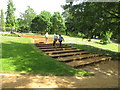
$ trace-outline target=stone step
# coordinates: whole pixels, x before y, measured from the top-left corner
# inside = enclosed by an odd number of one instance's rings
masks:
[[[34,42],[36,43],[35,46],[37,46],[41,44],[44,44],[44,42]]]
[[[96,63],[107,60],[111,60],[111,57],[108,57],[102,56],[100,57],[95,57],[82,60],[78,61],[74,61],[66,63],[68,65],[75,68],[86,65],[94,63]]]
[[[107,60],[111,60],[111,57],[105,57],[101,55],[97,54],[90,53],[86,51],[79,49],[73,48],[70,46],[68,46],[64,44],[63,45],[62,47],[59,47],[59,43],[55,44],[58,46],[56,47],[55,47],[51,44],[53,43],[46,44],[42,42],[40,43],[36,43],[35,45],[45,53],[53,58],[55,58],[59,61],[62,62],[66,62],[64,63],[74,68],[80,67],[81,66],[88,65],[94,63],[96,63]]]
[[[62,62],[75,61],[79,60],[84,59],[95,57],[102,56],[98,54],[82,54],[84,55],[79,55],[66,57],[60,57],[56,60],[58,60]]]
[[[77,49],[71,50],[73,49],[69,50],[64,50],[54,51],[44,52],[49,55],[56,54],[66,53],[73,52],[77,52],[82,51],[84,50]]]
[[[53,46],[52,42],[51,44],[45,44],[43,43],[39,44],[39,43],[34,45],[39,46]],[[66,46],[68,45],[62,44],[62,46]],[[58,42],[56,45],[57,46],[59,46]]]
[[[80,51],[82,52],[78,52],[66,53],[59,54],[49,55],[50,56],[54,58],[63,57],[71,56],[76,55],[88,54],[88,52],[86,51]]]
[[[55,51],[68,50],[73,50],[77,48],[56,48],[48,49],[44,48],[46,49],[40,49],[44,52]]]
[[[54,46],[42,47],[36,46],[40,49],[48,49],[59,48],[71,48],[66,46],[60,47],[54,47]]]

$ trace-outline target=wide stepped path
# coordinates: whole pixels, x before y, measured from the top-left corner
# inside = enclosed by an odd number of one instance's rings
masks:
[[[58,42],[57,45],[58,47],[55,48],[52,44],[53,39],[51,38],[49,38],[49,40],[48,44],[45,44],[45,39],[44,37],[36,36],[32,36],[19,33],[15,33],[17,32],[14,33],[21,37],[30,37],[34,39],[35,41],[35,43],[36,47],[37,47],[45,53],[51,57],[56,59],[57,60],[66,64],[74,68],[77,68],[81,66],[90,65],[96,63],[98,63],[102,61],[111,60],[111,57],[108,57],[93,53],[90,53],[86,51],[79,49],[73,48],[69,46],[63,44],[62,48],[61,46],[60,48]]]
[[[59,61],[64,63],[74,68],[77,68],[82,66],[89,65],[94,63],[98,63],[102,61],[111,60],[111,57],[108,57],[93,53],[90,53],[86,51],[80,49],[74,48],[71,47],[63,44],[62,47],[59,47],[59,46],[58,42],[57,45],[56,49],[52,44],[53,43],[45,44],[43,43],[45,42],[38,42],[37,40],[35,41],[36,45],[35,43],[36,47],[37,47],[41,50],[46,54],[53,58],[54,58]]]

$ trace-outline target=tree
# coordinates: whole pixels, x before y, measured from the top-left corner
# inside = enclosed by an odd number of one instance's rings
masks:
[[[2,31],[5,31],[5,26],[4,17],[4,13],[2,9],[1,11],[1,25]]]
[[[51,32],[54,33],[64,33],[66,28],[64,19],[63,19],[61,14],[58,12],[54,12],[53,16],[51,17],[52,27]]]
[[[46,11],[43,11],[32,20],[31,29],[33,32],[41,32],[39,33],[49,32],[50,33],[51,26],[52,24],[50,20],[51,16],[50,12]]]
[[[14,1],[10,0],[8,1],[7,10],[6,15],[7,13],[6,18],[6,26],[11,28],[11,32],[13,27],[14,29],[15,27],[15,18],[14,13],[16,9],[15,10],[13,2]]]
[[[29,32],[30,31],[30,27],[32,22],[32,19],[35,18],[36,14],[33,9],[29,6],[28,5],[27,11],[26,9],[24,13],[21,13],[20,18],[21,16],[22,29],[26,30],[26,32]],[[21,25],[20,24],[20,26],[21,26]]]
[[[69,3],[67,6],[67,4],[63,6],[63,9],[66,11],[69,7],[69,13],[70,13],[69,17],[66,18],[66,24],[68,31],[72,32],[76,32],[76,35],[79,31],[80,32],[86,35],[89,39],[93,37],[93,35],[98,35],[100,36],[101,34],[101,38],[103,42],[103,43],[108,42],[109,42],[109,41],[112,35],[113,37],[116,31],[117,32],[120,19],[118,10],[119,3],[117,2],[108,2],[110,3],[104,2],[100,3],[94,2],[84,2],[76,5],[69,6],[71,5]]]
[[[40,33],[38,32],[42,33],[46,31],[45,30],[47,26],[47,24],[44,20],[40,15],[36,16],[32,21],[31,28],[32,32],[35,32]]]
[[[52,16],[50,12],[46,11],[42,11],[40,15],[42,16],[44,21],[46,22],[47,26],[45,30],[45,32],[49,32],[49,34],[52,26],[51,18]]]

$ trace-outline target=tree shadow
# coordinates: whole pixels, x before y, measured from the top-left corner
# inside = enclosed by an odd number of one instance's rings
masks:
[[[34,74],[47,75],[51,75],[64,76],[62,75],[69,76],[74,75],[79,71],[77,70],[72,68],[66,65],[65,65],[58,61],[48,56],[41,52],[43,51],[39,50],[36,50],[35,45],[34,47],[32,43],[30,44],[21,43],[15,42],[9,41],[11,42],[3,43],[2,44],[2,60],[3,58],[2,63],[3,61],[2,65],[4,70],[4,66],[6,70],[6,67],[8,71],[12,70],[14,71],[21,72],[23,71],[28,73],[26,74]],[[7,66],[3,64],[5,63],[3,62],[7,63]]]
[[[104,45],[102,42],[94,42],[98,44]]]

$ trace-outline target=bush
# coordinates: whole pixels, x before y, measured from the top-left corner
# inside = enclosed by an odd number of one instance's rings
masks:
[[[112,35],[112,32],[108,31],[104,33],[102,33],[102,38],[101,42],[104,44],[108,44],[111,43],[110,39]]]
[[[17,35],[15,34],[0,34],[3,36],[13,36],[17,37]]]

